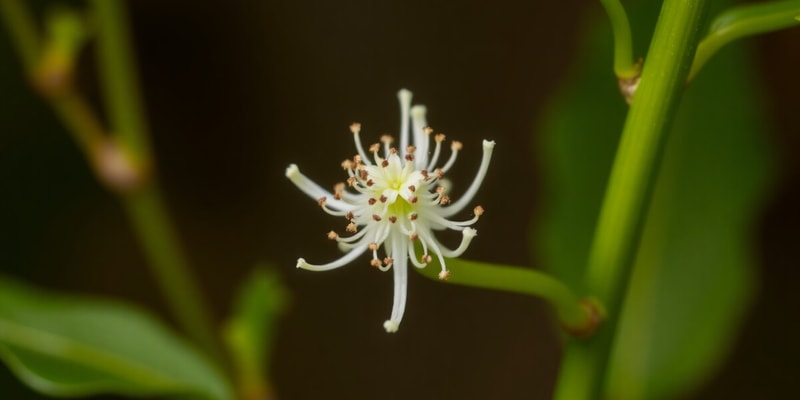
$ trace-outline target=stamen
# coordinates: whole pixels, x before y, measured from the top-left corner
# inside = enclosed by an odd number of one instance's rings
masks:
[[[351,222],[346,227],[346,231],[350,233],[356,233],[357,231],[357,225]]]
[[[438,275],[438,278],[441,280],[448,280],[450,276],[450,271],[448,270],[443,270],[445,271],[441,271]]]
[[[327,237],[328,239],[333,240],[337,239],[339,237],[337,233],[334,231],[330,231],[329,233],[328,231]]]
[[[446,164],[442,167],[442,171],[445,172],[449,170],[454,164],[456,160],[458,153],[462,148],[461,142],[457,141],[453,141],[451,145],[451,155]]]
[[[328,264],[316,265],[307,263],[305,259],[301,258],[298,259],[296,267],[299,268],[315,271],[326,271],[341,267],[353,261],[366,250],[366,245],[364,245],[353,249],[342,257]]]
[[[364,162],[368,165],[370,165],[368,158],[363,148],[361,142],[360,137],[361,123],[354,123],[350,125],[350,129],[353,134],[353,136],[357,151],[361,158],[361,160],[355,160],[356,163]]]

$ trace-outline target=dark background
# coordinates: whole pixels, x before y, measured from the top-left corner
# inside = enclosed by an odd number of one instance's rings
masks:
[[[380,326],[391,310],[392,278],[357,264],[321,275],[293,268],[297,256],[323,261],[338,254],[324,234],[340,222],[325,215],[283,177],[285,166],[294,162],[324,187],[342,179],[339,162],[353,152],[348,124],[360,120],[367,144],[384,132],[396,132],[400,121],[395,92],[404,86],[415,92],[415,103],[428,104],[430,123],[466,145],[452,175],[456,182],[469,180],[478,166],[481,138],[497,141],[493,164],[477,202],[488,209],[467,256],[472,259],[529,266],[529,206],[539,204],[537,162],[532,157],[538,115],[573,66],[578,37],[589,17],[603,11],[595,2],[454,2],[390,1],[289,2],[285,1],[208,3],[188,1],[130,1],[135,44],[162,185],[182,237],[217,319],[228,313],[234,289],[256,263],[269,262],[279,269],[293,295],[290,313],[283,319],[272,364],[274,381],[279,399],[546,399],[553,390],[561,350],[541,302],[514,295],[442,285],[411,274],[407,311],[399,334],[387,335]],[[142,304],[168,316],[118,202],[96,182],[75,145],[48,108],[27,87],[4,28],[0,33],[0,269],[27,281],[54,288],[108,295]],[[800,362],[797,284],[800,275],[797,258],[800,186],[800,114],[798,109],[800,28],[745,41],[755,48],[772,117],[781,177],[762,213],[755,237],[761,264],[761,290],[730,360],[697,398],[775,398],[795,391]],[[91,46],[81,60],[81,88],[100,105]],[[0,398],[37,398],[2,369],[0,373]]]

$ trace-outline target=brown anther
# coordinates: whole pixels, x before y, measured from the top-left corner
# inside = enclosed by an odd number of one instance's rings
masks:
[[[376,268],[381,267],[381,261],[377,259],[373,259],[370,261],[370,265]]]
[[[392,136],[387,134],[385,134],[381,136],[380,141],[387,144],[391,144],[393,141],[394,140]]]
[[[393,259],[389,257],[385,257],[383,261],[384,263],[384,265],[388,266],[392,264],[394,260]]]
[[[372,186],[374,185],[374,181],[372,179],[368,179],[366,183],[367,186]]]
[[[444,171],[440,168],[436,168],[434,172],[436,176],[437,179],[442,179],[444,176]]]
[[[346,231],[350,233],[356,233],[357,231],[357,225],[351,222],[346,227]]]
[[[381,195],[379,199],[381,201],[379,202],[385,203],[388,199],[385,195]]]
[[[351,187],[355,186],[356,182],[357,181],[355,177],[349,177],[347,180],[347,184]]]
[[[450,197],[446,195],[442,195],[439,201],[440,205],[447,205],[451,203],[451,201]]]
[[[389,165],[389,161],[385,159],[381,162],[381,166],[385,168]]]
[[[368,248],[370,251],[376,251],[378,247],[377,243],[373,242],[369,243]]]
[[[341,165],[344,170],[352,169],[353,167],[353,161],[349,159],[345,159],[347,160],[342,161]]]
[[[370,205],[374,205],[375,204],[377,200],[374,198],[369,198],[368,200],[368,204]]]
[[[423,177],[423,178],[427,180],[429,177],[429,172],[426,170],[424,169],[420,171],[420,173]]]
[[[334,193],[334,198],[337,200],[341,200],[342,198],[342,196],[341,192],[338,192]]]
[[[353,157],[353,161],[357,166],[361,164],[363,161],[362,157],[360,155],[356,155]]]
[[[484,212],[484,210],[482,206],[479,205],[475,207],[473,211],[476,216],[481,216]]]
[[[435,131],[429,126],[427,126],[423,128],[423,132],[427,135],[429,135],[433,133]]]
[[[346,214],[346,218],[348,221],[352,221],[354,219],[354,215],[353,212],[349,212]]]
[[[407,153],[412,154],[415,152],[416,148],[415,146],[411,145],[410,144],[407,148]]]
[[[328,232],[327,237],[328,239],[333,240],[337,239],[339,237],[337,233],[333,231],[329,231],[331,232]]]
[[[322,197],[318,199],[318,205],[322,207],[324,207],[326,203],[326,197]]]
[[[418,198],[415,196],[413,196],[409,198],[409,202],[413,204],[414,204],[418,202]]]
[[[408,189],[411,192],[415,192],[416,190],[416,189],[415,185],[410,185],[409,184]]]
[[[462,149],[463,145],[460,141],[455,141],[454,139],[451,144],[451,149],[455,151],[458,151]]]
[[[390,148],[389,152],[391,153],[389,154],[397,154],[397,149],[393,147],[394,148]]]
[[[417,233],[411,233],[409,236],[409,240],[414,241],[418,240],[419,236]]]
[[[367,173],[366,169],[362,169],[360,170],[359,171],[359,176],[362,180],[366,180],[368,177],[368,171]]]
[[[426,264],[430,263],[432,259],[430,255],[426,254],[422,256],[421,257],[420,261],[425,264]]]
[[[436,189],[435,189],[438,194],[444,194],[444,193],[446,190],[446,188],[442,186],[437,186]]]
[[[434,136],[434,140],[438,143],[442,142],[444,141],[446,136],[444,134],[440,133]]]
[[[382,220],[382,218],[378,215],[377,214],[373,214],[372,217],[374,221],[378,222]]]
[[[418,215],[417,213],[413,213],[409,215],[409,218],[412,222],[413,221],[418,219]]]
[[[405,158],[405,160],[409,161],[413,161],[414,159],[414,155],[409,153],[410,154],[406,154],[404,158]]]
[[[441,280],[448,280],[450,276],[450,271],[448,270],[443,270],[438,274],[438,278]]]
[[[375,153],[379,151],[381,146],[380,145],[379,143],[375,143],[371,145],[369,149],[370,152]]]
[[[345,189],[345,183],[341,182],[340,182],[334,185],[334,193],[339,194],[341,194]]]
[[[361,124],[357,122],[353,122],[350,126],[350,128],[351,132],[355,134],[360,132],[361,128]]]
[[[397,221],[397,217],[395,216],[391,216],[390,215],[389,220],[391,223],[395,223]]]

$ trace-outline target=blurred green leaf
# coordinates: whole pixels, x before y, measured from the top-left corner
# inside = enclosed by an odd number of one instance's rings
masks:
[[[610,367],[607,397],[616,399],[673,397],[683,395],[703,382],[723,359],[749,303],[755,281],[750,243],[754,217],[770,177],[769,155],[765,135],[766,125],[754,83],[755,76],[741,47],[732,46],[719,53],[687,91],[669,139],[636,261],[636,269],[626,301]],[[595,29],[587,31],[587,51],[572,81],[546,115],[539,149],[545,170],[549,208],[544,209],[537,231],[536,255],[544,266],[579,290],[602,197],[627,107],[616,89],[610,69],[610,34]],[[658,6],[657,2],[635,2],[630,9],[631,19],[642,23]],[[634,27],[636,39],[643,40],[651,33]]]
[[[268,365],[275,336],[277,332],[277,320],[286,308],[288,295],[282,284],[279,276],[273,268],[257,267],[240,288],[234,306],[233,314],[226,325],[225,338],[238,369],[241,388],[244,398],[267,398],[270,389],[267,379],[269,374]]]
[[[231,392],[224,378],[207,360],[146,313],[130,306],[105,300],[55,294],[32,288],[12,280],[0,276],[0,357],[19,378],[33,389],[52,396],[83,396],[104,393],[112,393],[132,396],[187,395],[208,399],[232,399]]]

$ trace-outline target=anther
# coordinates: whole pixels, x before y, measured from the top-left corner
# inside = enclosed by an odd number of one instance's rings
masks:
[[[450,271],[448,270],[442,270],[438,275],[439,279],[441,280],[445,280],[449,279],[450,275]]]
[[[414,155],[410,153],[409,153],[404,156],[405,160],[409,161],[413,161],[414,159]]]
[[[389,165],[389,161],[385,159],[381,162],[381,166],[385,168],[386,167]]]
[[[366,185],[368,186],[372,186],[374,185],[374,181],[372,179],[368,179],[370,180],[367,180]]]
[[[353,157],[353,161],[357,166],[361,164],[363,160],[362,159],[360,155],[356,155]]]
[[[381,195],[379,199],[381,201],[379,202],[385,203],[388,199],[385,195]]]
[[[354,219],[354,215],[353,212],[348,212],[346,215],[346,219],[350,221],[351,221]]]
[[[417,196],[412,196],[409,198],[409,202],[413,204],[417,203],[418,201],[418,200]]]
[[[415,146],[411,145],[410,144],[407,148],[407,153],[412,154],[415,152],[416,148]]]
[[[413,213],[409,215],[409,218],[412,222],[413,221],[418,219],[418,215],[417,213]]]
[[[351,124],[350,127],[351,132],[355,134],[360,132],[361,128],[361,124],[356,122],[355,122]]]
[[[357,227],[354,223],[350,222],[346,227],[346,231],[350,233],[356,233],[357,231]]]
[[[433,133],[435,131],[429,126],[427,126],[423,128],[423,132],[427,135],[429,135]]]
[[[444,171],[440,168],[436,168],[434,172],[437,178],[438,179],[442,179],[444,176]]]
[[[342,161],[341,165],[344,170],[352,169],[353,165],[353,162],[349,159],[345,159],[347,160]]]
[[[381,261],[377,259],[373,259],[370,261],[370,265],[376,268],[377,268],[381,267]]]
[[[409,240],[411,241],[415,241],[418,240],[419,236],[417,233],[411,233],[409,236]]]
[[[397,154],[397,149],[395,148],[391,148],[389,152],[391,153],[389,154]]]
[[[370,205],[374,205],[375,204],[377,200],[374,198],[369,198],[368,200],[368,204]]]
[[[395,216],[391,216],[390,215],[389,220],[391,223],[395,223],[397,221],[397,217]]]
[[[326,197],[322,197],[318,199],[318,204],[320,207],[324,207],[326,203]]]
[[[421,263],[427,264],[431,262],[432,259],[430,255],[426,254],[420,257],[422,258],[420,259]]]
[[[380,145],[379,143],[375,143],[371,145],[369,149],[370,152],[375,153],[379,151],[380,149]]]
[[[338,238],[338,234],[336,232],[332,231],[331,231],[327,233],[327,238],[331,240],[334,240]]]
[[[347,184],[351,187],[355,186],[356,182],[357,181],[355,177],[349,177],[347,180]]]
[[[416,189],[415,185],[410,185],[409,184],[408,189],[411,192],[415,192],[416,190]]]
[[[461,142],[459,141],[455,141],[454,139],[451,144],[451,149],[456,151],[461,150],[463,146]]]
[[[388,266],[392,264],[393,263],[393,259],[389,257],[385,257],[383,261],[384,263],[384,265]]]
[[[373,242],[371,243],[369,243],[368,247],[370,251],[376,251],[378,247],[377,243]]]
[[[481,216],[484,212],[484,210],[482,206],[479,205],[475,207],[473,211],[475,216]]]
[[[440,202],[439,200],[440,205],[447,205],[451,203],[451,201],[450,197],[446,195],[442,195],[440,198]]]
[[[378,215],[377,214],[373,214],[372,217],[374,221],[378,222],[382,220],[382,218]]]
[[[359,172],[359,176],[362,180],[366,180],[368,177],[368,172],[365,170],[367,169],[361,169]]]
[[[446,136],[444,134],[440,133],[434,136],[434,140],[438,143],[442,142],[444,141]]]
[[[380,141],[387,144],[391,144],[393,141],[394,140],[392,136],[387,134],[385,134],[381,136]]]
[[[429,176],[429,172],[426,170],[424,169],[420,171],[420,173],[423,177],[423,178],[427,180]]]

